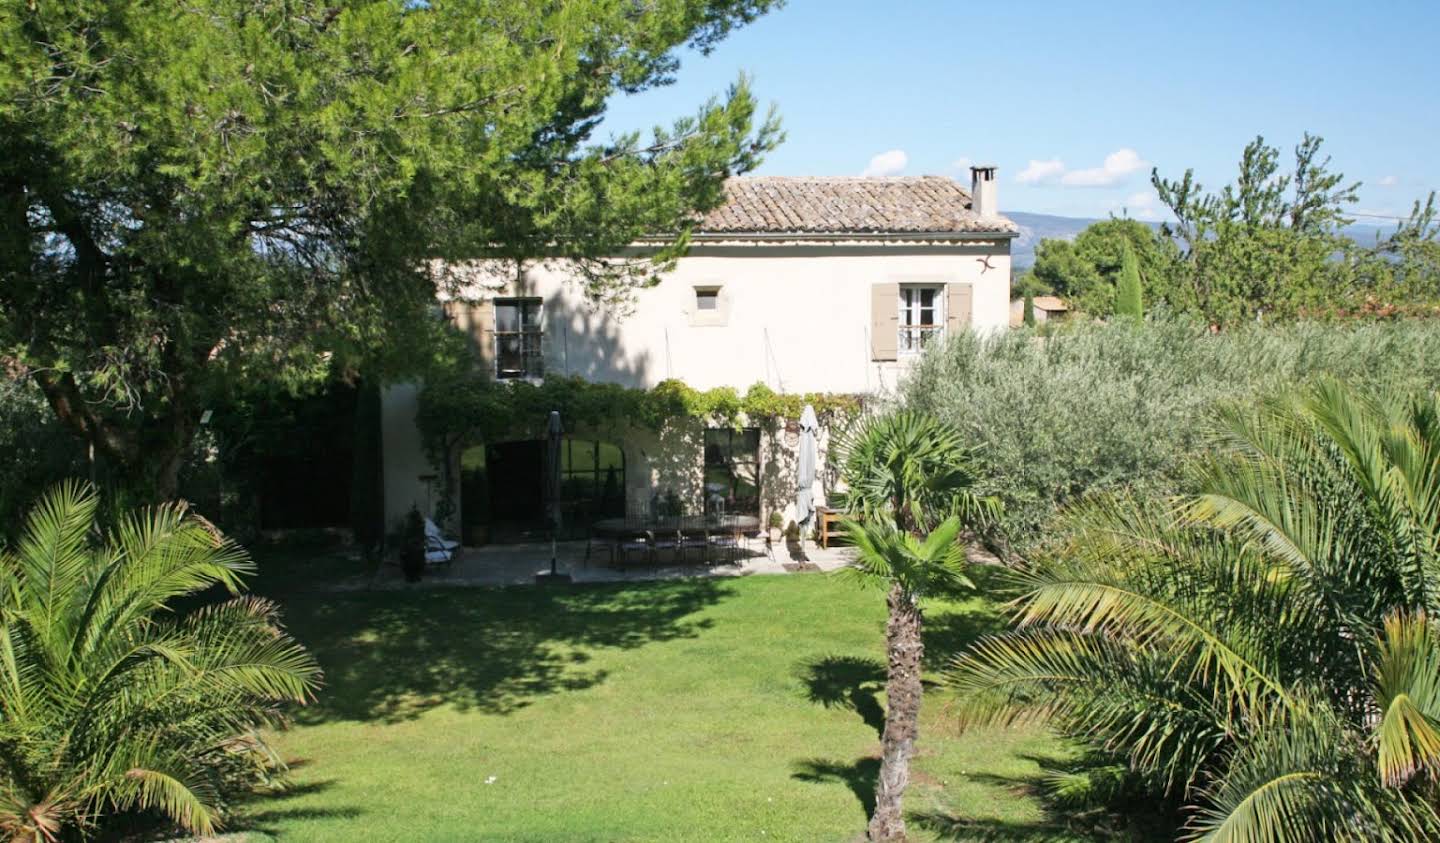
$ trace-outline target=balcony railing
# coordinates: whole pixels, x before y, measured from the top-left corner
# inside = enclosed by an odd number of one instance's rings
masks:
[[[544,367],[542,346],[543,332],[538,330],[533,331],[495,332],[495,343],[496,379],[543,379]]]
[[[899,327],[898,350],[902,353],[919,353],[932,341],[938,337],[943,336],[944,325],[909,325]]]

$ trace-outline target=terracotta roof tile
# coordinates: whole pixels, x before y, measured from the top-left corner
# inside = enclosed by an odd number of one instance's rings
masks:
[[[702,233],[921,233],[1016,232],[1018,227],[1006,218],[981,219],[971,209],[970,193],[952,178],[937,176],[875,178],[843,177],[737,177],[726,183],[727,203],[705,215],[697,229]]]

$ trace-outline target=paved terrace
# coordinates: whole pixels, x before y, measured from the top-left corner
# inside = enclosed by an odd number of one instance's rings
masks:
[[[586,541],[559,542],[556,557],[559,571],[570,574],[576,583],[640,581],[689,577],[725,577],[822,571],[829,572],[844,566],[853,558],[853,549],[846,547],[823,548],[806,541],[802,559],[782,544],[767,554],[763,540],[755,539],[737,561],[705,564],[698,558],[698,551],[689,551],[683,563],[675,562],[670,552],[661,552],[655,562],[646,562],[642,554],[632,554],[623,568],[612,565],[607,550],[598,542],[590,549],[590,561],[586,562]],[[406,583],[397,564],[384,564],[373,576],[352,578],[335,584],[336,589],[353,590],[461,586],[490,586],[532,584],[536,573],[549,570],[551,557],[550,544],[530,543],[465,547],[453,564],[429,566],[421,583]]]

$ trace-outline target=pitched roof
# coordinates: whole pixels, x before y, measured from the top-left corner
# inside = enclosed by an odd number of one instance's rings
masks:
[[[705,215],[697,229],[702,233],[797,233],[804,234],[1017,232],[1016,224],[1002,217],[982,219],[972,211],[970,193],[952,178],[940,176],[872,178],[856,177],[735,177],[726,182],[727,203]]]
[[[1033,297],[1033,303],[1035,307],[1048,311],[1067,311],[1069,308],[1063,300],[1055,296],[1043,295]]]

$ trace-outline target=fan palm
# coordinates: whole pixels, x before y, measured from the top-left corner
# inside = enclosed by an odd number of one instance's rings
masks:
[[[1440,560],[1440,408],[1435,398],[1403,404],[1376,402],[1329,381],[1300,396],[1223,414],[1214,452],[1198,469],[1198,493],[1174,505],[1125,498],[1091,501],[1067,516],[1067,538],[1018,577],[1024,595],[1014,604],[1016,629],[981,641],[957,659],[950,677],[972,719],[1012,718],[1037,712],[1102,755],[1121,762],[1150,788],[1190,807],[1190,834],[1199,840],[1242,841],[1422,839],[1440,834],[1435,808],[1440,757],[1440,634],[1435,627]]]
[[[847,487],[843,497],[850,514],[865,521],[890,520],[900,529],[914,533],[926,531],[949,515],[958,515],[971,527],[987,522],[998,511],[998,500],[979,491],[982,480],[973,449],[966,445],[962,434],[954,427],[925,414],[911,411],[895,411],[865,418],[838,442],[842,476]]]
[[[156,812],[191,833],[209,833],[217,827],[227,791],[279,767],[256,730],[280,722],[282,703],[305,703],[318,686],[320,671],[310,655],[279,629],[274,604],[244,595],[178,616],[171,613],[173,601],[218,585],[238,596],[243,575],[253,569],[244,553],[178,504],[161,506],[128,515],[100,541],[94,524],[97,496],[82,484],[62,484],[43,497],[31,510],[17,545],[0,553],[0,829],[13,840],[49,841],[84,832],[108,816],[131,811]]]
[[[972,453],[954,428],[922,414],[901,411],[870,417],[840,443],[842,474],[847,486],[846,501],[853,518],[846,526],[859,554],[845,572],[863,582],[880,585],[887,591],[887,703],[875,808],[869,827],[870,840],[904,839],[902,804],[918,729],[922,693],[921,668],[923,653],[921,599],[928,594],[970,584],[963,574],[964,551],[958,540],[962,527],[980,525],[999,505],[976,490],[980,479]]]

